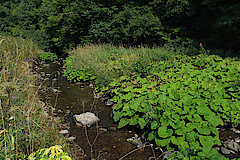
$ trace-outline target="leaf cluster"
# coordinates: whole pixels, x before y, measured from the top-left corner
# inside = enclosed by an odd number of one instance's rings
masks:
[[[217,127],[221,126],[227,123],[234,125],[239,125],[240,109],[240,87],[239,82],[240,74],[239,61],[235,59],[223,59],[219,56],[202,54],[197,56],[176,56],[174,61],[162,61],[150,65],[151,71],[149,75],[144,77],[139,74],[134,74],[129,77],[124,75],[118,79],[111,82],[108,87],[102,88],[102,93],[110,93],[111,100],[116,103],[113,109],[113,117],[114,121],[119,123],[118,127],[121,128],[128,125],[136,126],[145,131],[145,136],[150,140],[154,140],[158,146],[164,147],[171,152],[177,148],[183,152],[183,156],[190,156],[197,159],[203,159],[216,157],[220,158],[222,157],[213,147],[221,144]]]
[[[53,61],[57,59],[58,58],[56,54],[57,53],[46,52],[43,52],[39,53],[37,57],[42,61],[44,62],[47,61]]]
[[[68,155],[68,153],[67,153],[62,150],[62,146],[58,145],[56,145],[49,148],[46,148],[40,149],[30,155],[29,154],[28,160],[39,160],[37,159],[44,160],[71,160],[71,159]]]

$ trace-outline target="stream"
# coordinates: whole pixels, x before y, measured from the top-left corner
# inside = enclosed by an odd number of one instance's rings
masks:
[[[143,149],[137,149],[137,147],[125,139],[138,136],[133,129],[117,129],[117,125],[113,123],[111,116],[111,106],[106,106],[104,102],[99,99],[94,98],[94,90],[89,83],[72,83],[66,80],[66,78],[62,76],[62,70],[60,65],[55,63],[46,63],[40,65],[36,71],[40,74],[43,81],[44,81],[43,90],[40,96],[46,102],[53,106],[53,116],[60,120],[61,124],[58,130],[68,130],[69,134],[65,138],[72,137],[77,138],[70,142],[70,152],[73,159],[88,160],[92,158],[102,160],[115,160],[119,159],[136,160],[146,160],[153,156],[153,152],[151,147],[146,147]],[[73,115],[90,111],[96,114],[100,118],[100,122],[98,124],[91,127],[78,127],[73,120]],[[132,151],[132,153],[126,156],[126,154]]]
[[[138,160],[157,159],[162,152],[158,150],[155,150],[146,143],[146,147],[142,148],[137,148],[137,145],[127,141],[128,139],[141,137],[137,131],[131,128],[117,129],[117,124],[114,123],[111,116],[111,106],[106,106],[102,99],[94,97],[94,92],[93,85],[86,82],[84,83],[72,83],[67,81],[66,77],[63,77],[63,72],[59,62],[50,63],[45,63],[38,66],[36,70],[40,75],[41,82],[43,82],[43,86],[41,90],[40,95],[43,101],[49,104],[53,107],[52,116],[60,121],[59,131],[65,130],[69,131],[65,136],[68,145],[69,151],[73,159],[78,160],[89,160],[93,159],[100,160]],[[232,131],[233,128],[228,128],[224,127],[220,129],[220,139],[224,145],[215,147],[216,149],[230,159],[235,158],[240,158],[240,146],[236,146],[236,145],[240,144],[240,127],[236,131]],[[86,112],[92,112],[100,118],[100,122],[90,127],[83,127],[77,126],[73,118],[74,115],[78,115]],[[239,152],[233,152],[234,148],[232,150],[228,150],[232,148],[229,144],[234,144]]]

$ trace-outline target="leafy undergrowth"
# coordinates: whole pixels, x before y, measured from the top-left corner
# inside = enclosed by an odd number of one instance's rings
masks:
[[[148,64],[157,61],[165,59],[170,59],[173,57],[173,53],[163,48],[143,48],[145,47],[137,48],[131,48],[127,49],[123,47],[116,47],[109,45],[85,45],[87,46],[77,48],[69,53],[70,56],[66,59],[65,64],[65,71],[64,75],[67,76],[68,80],[71,80],[75,82],[78,81],[95,80],[95,82],[99,82],[99,85],[106,85],[114,79],[119,77],[123,75],[130,75],[134,72],[138,73],[143,71]]]
[[[53,61],[57,59],[58,58],[56,54],[57,53],[46,52],[42,52],[40,53],[39,53],[37,57],[43,62],[49,61]]]
[[[18,38],[6,37],[0,37],[0,70],[1,74],[0,79],[0,159],[24,159],[34,151],[40,148],[49,147],[57,143],[61,143],[61,140],[57,134],[56,130],[56,121],[46,114],[50,108],[38,99],[38,91],[39,87],[36,84],[35,76],[31,71],[31,65],[34,59],[36,58],[39,51],[38,47],[31,41]]]
[[[144,69],[134,72],[130,75],[126,74],[114,79],[111,79],[111,83],[102,87],[96,89],[102,94],[112,97],[112,101],[116,103],[113,109],[113,117],[114,121],[119,123],[119,128],[129,125],[138,127],[145,131],[145,137],[151,141],[155,141],[156,145],[169,151],[180,151],[168,158],[178,157],[175,159],[226,159],[223,155],[219,154],[214,147],[220,145],[219,134],[218,128],[226,124],[230,124],[233,126],[239,126],[240,108],[240,62],[238,59],[230,58],[223,59],[219,56],[202,54],[190,57],[181,55],[175,56],[174,60],[159,60],[146,65]],[[75,70],[86,75],[88,70]],[[72,73],[67,68],[66,73]],[[69,75],[68,79],[73,79]],[[75,76],[74,79],[78,80]]]

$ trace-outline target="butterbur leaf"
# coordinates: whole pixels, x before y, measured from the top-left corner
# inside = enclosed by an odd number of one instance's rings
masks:
[[[149,133],[148,136],[148,140],[152,141],[155,137],[155,133],[154,135],[155,132],[153,131]]]
[[[129,119],[125,118],[121,118],[123,119],[120,119],[120,121],[118,125],[118,128],[121,128],[129,124]]]
[[[165,146],[170,143],[170,138],[165,139],[161,139],[155,138],[155,143],[156,141],[157,146]]]
[[[199,133],[205,135],[209,135],[211,133],[211,129],[207,126],[202,127],[204,126],[200,126],[196,128]]]
[[[165,138],[169,137],[173,134],[173,130],[171,129],[166,128],[168,127],[163,126],[158,128],[158,133],[159,137]]]
[[[158,125],[159,125],[157,121],[153,121],[151,124],[151,129],[157,129]]]
[[[114,111],[113,114],[114,114],[113,119],[116,123],[122,116],[122,113],[118,111]]]
[[[148,120],[143,118],[139,118],[138,121],[139,124],[141,129],[143,129],[146,125],[148,122]]]
[[[179,145],[183,143],[185,139],[184,137],[179,137],[171,136],[171,142],[176,145]]]

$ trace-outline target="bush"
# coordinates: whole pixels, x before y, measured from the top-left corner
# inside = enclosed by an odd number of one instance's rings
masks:
[[[57,59],[58,58],[56,54],[57,53],[46,52],[42,52],[38,54],[38,58],[42,61],[53,61]]]

